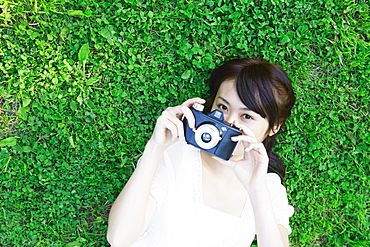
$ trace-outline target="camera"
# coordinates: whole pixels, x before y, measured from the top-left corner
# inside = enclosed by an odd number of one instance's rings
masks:
[[[185,138],[188,143],[209,153],[225,160],[229,160],[233,155],[238,143],[231,140],[231,137],[240,135],[242,134],[241,130],[237,129],[230,124],[224,121],[223,113],[218,110],[213,111],[207,115],[202,113],[204,106],[200,104],[194,103],[190,108],[194,115],[195,119],[195,130],[191,129],[186,118],[183,119]]]

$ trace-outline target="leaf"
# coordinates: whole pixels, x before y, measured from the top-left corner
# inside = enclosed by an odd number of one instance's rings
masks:
[[[186,72],[185,70],[181,76],[182,79],[189,79],[191,75],[191,74],[190,70],[186,70]]]
[[[23,107],[27,107],[31,102],[32,100],[28,98],[24,98],[26,99],[23,99],[22,103]]]
[[[68,13],[68,15],[75,17],[81,17],[79,18],[83,17],[87,17],[84,13],[83,11],[79,10],[69,10]]]
[[[91,9],[88,7],[87,7],[84,14],[86,17],[91,17],[92,13]]]
[[[89,44],[87,43],[83,45],[82,45],[79,51],[78,56],[79,60],[82,65],[83,61],[87,60],[90,52],[89,49]]]
[[[31,152],[32,150],[33,149],[29,146],[23,146],[22,149],[23,152]]]
[[[281,45],[283,45],[289,42],[290,41],[290,37],[288,35],[284,35],[281,40],[280,43],[281,41]]]
[[[294,35],[294,33],[290,31],[288,32],[287,32],[284,34],[283,35],[280,41],[281,45],[283,45],[289,43],[292,39]]]
[[[112,34],[110,30],[107,28],[103,28],[100,33],[103,37],[107,39],[111,39],[112,38]]]
[[[4,139],[0,141],[0,147],[7,147],[5,146],[11,147],[16,145],[17,141],[18,140],[14,137],[10,137],[5,139]]]
[[[70,102],[70,107],[72,111],[76,111],[77,110],[77,106],[75,102],[73,101]]]
[[[69,71],[72,71],[73,69],[66,59],[64,59],[63,62],[66,66]]]
[[[76,147],[72,136],[71,136],[67,139],[69,139],[70,145],[73,147],[71,148],[75,148]]]
[[[17,112],[17,113],[22,119],[26,120],[28,116],[27,109],[28,111],[28,109],[24,107],[20,107]]]
[[[107,39],[107,40],[109,44],[113,44],[113,38],[115,31],[114,31],[112,26],[107,26],[109,27],[104,27],[100,32],[101,35],[106,39]]]
[[[74,241],[69,243],[64,246],[65,247],[78,247],[87,245],[84,243],[88,241],[87,240],[81,237],[80,237]]]
[[[81,106],[83,102],[83,99],[81,95],[80,94],[77,98],[77,101]]]

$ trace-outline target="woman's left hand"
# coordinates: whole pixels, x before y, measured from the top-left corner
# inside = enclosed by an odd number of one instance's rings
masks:
[[[266,178],[268,167],[269,159],[265,148],[263,143],[258,142],[255,136],[252,131],[245,126],[238,126],[235,122],[236,127],[240,128],[242,131],[242,135],[236,136],[231,138],[231,140],[236,142],[238,141],[242,142],[239,145],[243,144],[244,150],[244,154],[243,158],[237,161],[230,160],[226,161],[219,158],[215,157],[218,161],[232,168],[236,176],[242,184],[248,191],[253,190],[257,190],[263,187],[266,183]]]

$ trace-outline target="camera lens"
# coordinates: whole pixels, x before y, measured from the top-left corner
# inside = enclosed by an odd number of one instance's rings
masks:
[[[212,139],[212,138],[211,134],[207,133],[203,133],[201,137],[202,141],[206,143],[209,143]]]
[[[204,123],[198,127],[194,135],[194,138],[197,145],[201,148],[206,149],[210,149],[215,147],[221,140],[221,133],[219,129],[214,124],[210,123]]]

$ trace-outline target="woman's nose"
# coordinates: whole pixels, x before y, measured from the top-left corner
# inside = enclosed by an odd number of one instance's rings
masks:
[[[238,119],[234,116],[230,114],[226,115],[228,116],[225,116],[224,120],[228,123],[234,125],[234,124],[237,120]]]

